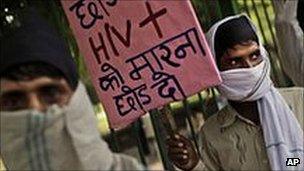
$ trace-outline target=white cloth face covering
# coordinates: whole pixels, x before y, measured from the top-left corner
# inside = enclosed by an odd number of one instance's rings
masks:
[[[268,73],[269,73],[269,67],[268,62],[266,65],[266,61],[262,61],[261,63],[254,67],[250,68],[242,68],[227,70],[220,73],[223,81],[222,84],[218,86],[220,93],[228,99],[238,101],[252,101],[256,100],[260,98],[269,90],[272,85],[272,83]]]
[[[80,82],[68,105],[64,107],[60,107],[56,105],[49,107],[47,111],[42,113],[36,110],[25,110],[13,112],[0,112],[1,122],[1,137],[0,141],[1,155],[8,170],[145,170],[135,159],[125,155],[112,153],[105,141],[102,140],[97,127],[97,120],[93,110],[93,107],[86,92],[83,84]]]

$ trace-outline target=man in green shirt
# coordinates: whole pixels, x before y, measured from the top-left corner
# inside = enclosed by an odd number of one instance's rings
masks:
[[[297,166],[286,166],[286,162],[288,158],[300,158],[303,162],[303,131],[300,127],[295,117],[275,88],[270,78],[270,66],[266,51],[259,40],[254,26],[246,15],[235,15],[237,16],[228,17],[215,24],[210,30],[207,35],[207,39],[212,52],[214,56],[223,81],[218,87],[220,94],[228,100],[228,105],[222,109],[216,114],[208,118],[201,131],[201,138],[202,158],[205,170],[286,170],[290,169],[302,170],[304,166],[302,163]],[[182,169],[187,170],[192,169],[197,163],[197,159],[193,155],[194,151],[189,142],[182,136],[176,135],[167,140],[169,147],[168,152],[170,157],[173,162]],[[198,164],[194,170],[202,169]]]

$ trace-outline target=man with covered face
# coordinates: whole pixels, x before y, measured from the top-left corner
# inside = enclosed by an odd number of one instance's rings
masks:
[[[247,16],[243,15],[235,15],[237,16],[228,17],[216,23],[206,35],[212,52],[214,56],[223,81],[217,88],[222,96],[228,100],[228,104],[216,114],[208,118],[201,131],[201,139],[202,159],[206,170],[287,170],[291,169],[296,170],[304,170],[303,162],[295,166],[286,166],[287,158],[299,158],[301,162],[304,160],[303,142],[303,131],[291,110],[280,95],[274,86],[270,78],[270,65],[267,53],[257,35],[256,29]],[[183,137],[178,135],[169,138],[167,142],[169,147],[168,152],[171,159],[177,166],[185,170],[192,169],[198,162],[197,157],[193,157],[194,150],[190,143]]]
[[[0,138],[1,156],[5,165],[8,170],[144,170],[144,168],[134,159],[125,155],[112,153],[105,142],[101,139],[94,114],[93,108],[84,86],[79,80],[76,67],[70,54],[63,41],[55,31],[37,14],[32,7],[25,14],[21,21],[21,27],[16,30],[11,34],[1,37],[1,96],[0,100],[1,110],[0,114],[1,120],[1,140]]]

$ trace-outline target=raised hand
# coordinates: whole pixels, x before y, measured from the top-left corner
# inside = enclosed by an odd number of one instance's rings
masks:
[[[181,135],[177,134],[173,134],[173,135],[168,137],[166,141],[168,150],[168,155],[173,164],[177,167],[183,170],[192,170],[197,164],[199,160],[199,158],[190,140]]]

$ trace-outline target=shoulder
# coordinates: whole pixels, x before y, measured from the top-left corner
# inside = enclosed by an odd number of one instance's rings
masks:
[[[207,119],[205,123],[202,127],[201,131],[203,135],[207,139],[211,140],[217,137],[221,134],[221,129],[222,125],[223,125],[233,117],[232,112],[229,105],[227,105],[215,114],[211,116]]]

